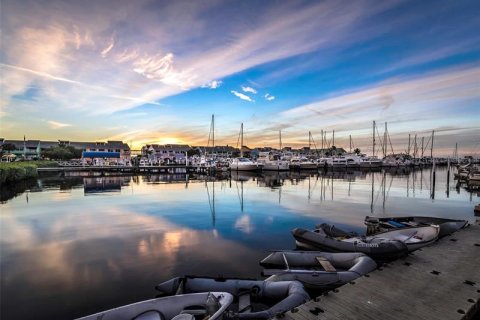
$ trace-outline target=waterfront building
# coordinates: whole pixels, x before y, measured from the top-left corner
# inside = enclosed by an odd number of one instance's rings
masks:
[[[218,158],[230,158],[234,156],[235,154],[239,154],[240,150],[231,146],[225,145],[227,146],[217,146],[213,147],[199,146],[192,146],[192,149],[197,150],[198,150],[199,154],[209,155],[213,155]]]
[[[82,151],[83,152],[109,152],[118,153],[118,157],[116,157],[116,164],[129,164],[131,157],[131,151],[129,146],[121,141],[93,142],[77,142],[65,140],[52,141],[32,140],[9,140],[1,138],[0,141],[0,147],[9,144],[13,145],[15,149],[10,151],[9,154],[14,154],[18,160],[19,158],[28,160],[39,159],[42,157],[42,151],[52,148],[62,146],[70,146]]]
[[[191,149],[188,145],[172,144],[160,145],[156,144],[148,144],[143,146],[141,150],[141,156],[147,160],[149,165],[176,164],[186,164],[187,152]]]

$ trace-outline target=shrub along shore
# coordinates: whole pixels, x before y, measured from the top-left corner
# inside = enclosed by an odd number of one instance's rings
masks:
[[[4,162],[0,163],[0,184],[11,183],[31,178],[37,178],[38,176],[37,168],[42,167],[54,167],[58,166],[58,163],[54,161],[27,161],[23,162]]]

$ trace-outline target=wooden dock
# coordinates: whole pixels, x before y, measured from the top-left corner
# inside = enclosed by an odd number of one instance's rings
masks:
[[[108,173],[113,174],[125,174],[148,173],[146,174],[155,173],[202,173],[209,172],[209,168],[204,167],[200,167],[180,165],[164,165],[162,166],[64,166],[44,168],[39,168],[36,170],[40,173],[49,172],[56,172],[61,174],[78,172],[91,173],[100,173],[104,174]]]
[[[478,219],[475,224],[461,231],[442,239],[430,246],[417,251],[409,256],[390,263],[369,274],[326,294],[322,295],[291,311],[282,316],[282,320],[338,320],[342,319],[395,320],[405,319],[442,320],[472,319],[479,312],[480,288],[480,227]]]

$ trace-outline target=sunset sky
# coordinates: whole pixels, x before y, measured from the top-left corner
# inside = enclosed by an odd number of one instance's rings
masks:
[[[278,131],[282,130],[283,145],[295,147],[307,146],[309,130],[319,145],[321,130],[335,131],[335,145],[347,147],[349,134],[361,150],[370,154],[372,121],[376,119],[381,135],[386,120],[395,152],[405,151],[409,133],[427,139],[434,129],[436,155],[451,155],[457,141],[461,153],[480,154],[480,1],[200,1],[113,0],[81,1],[1,0],[0,109],[0,137],[8,139],[29,139],[87,141],[122,140],[137,148],[146,143],[181,143],[193,145],[207,145],[211,115],[215,113],[216,125],[215,136],[217,145],[236,145],[240,124],[244,122],[246,146],[278,146]]]

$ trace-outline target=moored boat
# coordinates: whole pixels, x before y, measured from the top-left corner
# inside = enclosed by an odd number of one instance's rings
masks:
[[[359,237],[343,238],[345,237],[338,238],[327,235],[323,229],[316,229],[315,231],[311,231],[301,228],[297,228],[291,231],[296,240],[297,246],[312,250],[322,250],[330,252],[359,252],[364,253],[376,260],[391,260],[396,259],[407,254],[408,250],[406,244],[398,240],[384,240],[371,242],[366,239]],[[352,241],[349,239],[355,239]]]
[[[386,260],[395,259],[417,249],[430,244],[437,240],[440,229],[440,227],[436,225],[395,230],[379,233],[372,236],[350,236],[346,233],[339,235],[338,232],[332,232],[333,228],[326,224],[322,224],[319,229],[311,231],[300,228],[293,229],[292,233],[300,247],[313,248],[335,252],[362,252],[377,260]]]
[[[269,171],[287,171],[290,169],[289,162],[285,160],[282,160],[279,154],[275,154],[270,152],[260,152],[257,161],[262,167],[262,170]]]
[[[304,303],[310,299],[302,284],[296,281],[278,281],[280,282],[229,278],[231,279],[219,278],[198,277],[192,276],[184,276],[171,279],[156,286],[157,290],[164,294],[177,294],[195,292],[224,291],[233,295],[239,307],[230,311],[236,319],[269,319],[278,314],[281,314],[299,305]],[[274,305],[270,305],[271,301],[275,301]]]
[[[232,159],[230,165],[230,169],[233,171],[255,171],[261,169],[258,164],[249,159],[240,157],[241,158],[236,158]]]
[[[438,225],[440,229],[438,237],[440,238],[444,236],[449,235],[467,226],[469,221],[465,220],[458,220],[442,218],[420,216],[398,217],[373,217],[367,216],[365,219],[365,223],[367,227],[367,235],[377,234],[382,232],[405,228],[409,228],[423,226]]]
[[[233,300],[233,296],[229,293],[225,292],[205,292],[203,293],[198,293],[172,296],[148,300],[112,309],[77,319],[78,320],[98,320],[96,319],[108,320],[194,320],[195,316],[206,317],[211,320],[222,319],[223,314],[231,304]]]
[[[374,260],[362,253],[355,252],[349,253],[332,253],[312,251],[275,251],[265,258],[259,263],[265,268],[263,274],[270,277],[265,281],[288,281],[295,280],[301,282],[305,287],[314,289],[329,290],[347,283],[376,269],[377,265]]]
[[[406,245],[409,252],[413,251],[430,244],[437,240],[441,228],[437,225],[419,226],[406,229],[393,230],[382,232],[369,236],[359,236],[353,232],[349,233],[325,223],[320,225],[318,230],[322,230],[327,236],[338,238],[347,242],[356,242],[360,240],[367,243],[378,243],[384,241],[400,241]]]

